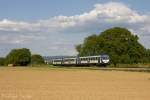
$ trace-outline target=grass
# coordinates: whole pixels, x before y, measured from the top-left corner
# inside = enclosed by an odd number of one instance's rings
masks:
[[[0,66],[0,70],[36,70],[45,71],[49,70],[64,71],[69,71],[73,70],[74,71],[89,70],[99,68],[97,67],[69,67],[59,66],[45,65],[40,65],[34,66],[36,65],[32,66],[25,66],[27,67],[23,66],[25,67],[19,66],[12,67],[4,66]]]
[[[50,70],[63,71],[80,71],[93,70],[97,70],[112,71],[123,71],[138,72],[150,72],[150,69],[149,64],[131,64],[133,65],[129,64],[118,64],[117,67],[115,67],[112,65],[110,65],[106,67],[99,67],[95,66],[87,67],[86,66],[82,67],[75,67],[73,66],[69,67],[61,66],[45,65],[35,65],[23,67],[19,66],[13,67],[2,66],[1,65],[0,70],[21,70],[19,71],[24,70],[33,70],[46,71]]]
[[[116,68],[150,68],[150,64],[149,63],[145,64],[139,63],[137,64],[117,64]],[[110,65],[107,67],[114,68],[115,68],[115,66],[111,64],[112,65]]]

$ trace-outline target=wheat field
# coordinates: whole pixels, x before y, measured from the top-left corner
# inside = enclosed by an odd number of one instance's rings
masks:
[[[1,70],[0,68],[0,100],[150,100],[150,73],[138,72],[131,72],[115,71],[111,71],[89,70],[57,70],[45,69],[39,70],[41,69],[19,68],[10,68],[12,69],[7,68],[7,70]]]

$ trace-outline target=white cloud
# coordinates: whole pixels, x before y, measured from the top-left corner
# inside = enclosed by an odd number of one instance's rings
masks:
[[[79,15],[69,16],[58,16],[51,18],[47,20],[41,20],[34,22],[30,23],[32,22],[15,21],[11,21],[7,19],[0,21],[0,30],[19,31],[39,31],[43,30],[51,32],[52,31],[58,31],[66,29],[71,27],[72,28],[79,28],[78,26],[82,27],[80,28],[93,24],[101,24],[101,23],[105,25],[105,24],[114,23],[114,24],[118,22],[121,23],[133,24],[136,23],[143,23],[147,22],[149,16],[145,15],[141,15],[136,12],[136,11],[131,9],[127,6],[121,3],[113,2],[108,2],[110,3],[101,4],[97,4],[95,5],[93,10],[90,11]],[[150,22],[147,24],[150,25]],[[144,28],[148,29],[146,27],[146,26]]]
[[[69,53],[73,48],[74,50],[73,45],[82,41],[82,39],[88,35],[94,33],[98,33],[103,30],[111,27],[118,26],[125,27],[129,29],[133,32],[141,37],[146,35],[150,35],[150,26],[149,15],[143,15],[138,13],[138,11],[132,9],[126,5],[122,3],[114,2],[108,2],[110,3],[100,4],[96,4],[92,10],[79,15],[69,16],[58,16],[44,20],[39,20],[35,22],[15,21],[10,20],[6,19],[0,21],[0,35],[1,35],[0,39],[0,43],[11,43],[15,44],[22,43],[30,43],[33,41],[41,40],[47,42],[50,37],[51,37],[55,38],[53,40],[55,41],[48,41],[51,42],[49,46],[55,46],[52,44],[56,44],[56,42],[60,42],[62,44],[57,45],[52,49],[60,48],[64,48],[62,52],[68,50]],[[70,44],[68,44],[72,46],[65,45],[67,44],[63,41],[59,40],[57,37],[66,39],[70,40],[68,42],[72,42],[72,40],[76,41]],[[68,34],[79,34],[75,37],[67,37]],[[6,31],[5,34],[2,32]],[[78,39],[76,38],[80,38],[80,40]]]
[[[3,19],[5,20],[0,21],[0,30],[7,31],[35,31],[39,30],[40,24],[38,23],[32,23],[20,21],[11,21],[7,19]]]
[[[19,34],[21,35],[1,35],[0,40],[0,44],[4,43],[11,44],[23,44],[30,43],[32,41],[45,39],[45,37],[41,37],[40,35],[40,37],[29,35],[25,35]]]

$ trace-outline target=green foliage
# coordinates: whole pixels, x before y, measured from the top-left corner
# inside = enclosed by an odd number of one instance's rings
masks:
[[[0,58],[0,66],[3,66],[5,62],[5,58]]]
[[[142,62],[145,63],[150,63],[150,49],[147,49],[144,56],[143,57]]]
[[[78,47],[77,52],[78,50],[79,55],[83,56],[92,55],[96,55],[105,53],[110,55],[112,63],[116,66],[118,62],[119,63],[126,63],[124,64],[131,63],[138,63],[144,61],[142,60],[144,55],[148,55],[144,53],[146,52],[146,50],[138,41],[138,36],[134,35],[128,30],[126,28],[114,27],[115,28],[108,29],[98,35],[92,35],[88,37],[84,40],[84,43],[77,46]],[[150,51],[146,53],[149,53],[150,55]]]
[[[75,46],[77,47],[76,48],[77,52],[82,52],[80,51],[82,47],[81,46],[83,45],[80,44]]]
[[[8,65],[9,64],[11,64],[19,66],[25,66],[29,64],[31,60],[31,54],[29,49],[23,48],[21,49],[14,49],[10,51],[10,52],[6,57],[6,61],[4,62]]]
[[[34,64],[44,64],[44,60],[42,56],[37,54],[33,55],[31,57],[31,63]]]

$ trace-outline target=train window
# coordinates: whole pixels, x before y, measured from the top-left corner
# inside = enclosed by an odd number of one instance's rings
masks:
[[[96,57],[96,60],[98,60],[98,57]]]
[[[92,59],[95,60],[95,57]]]
[[[107,57],[102,57],[102,59],[106,59],[105,60],[109,58]]]
[[[89,58],[84,59],[87,61],[88,59]]]

